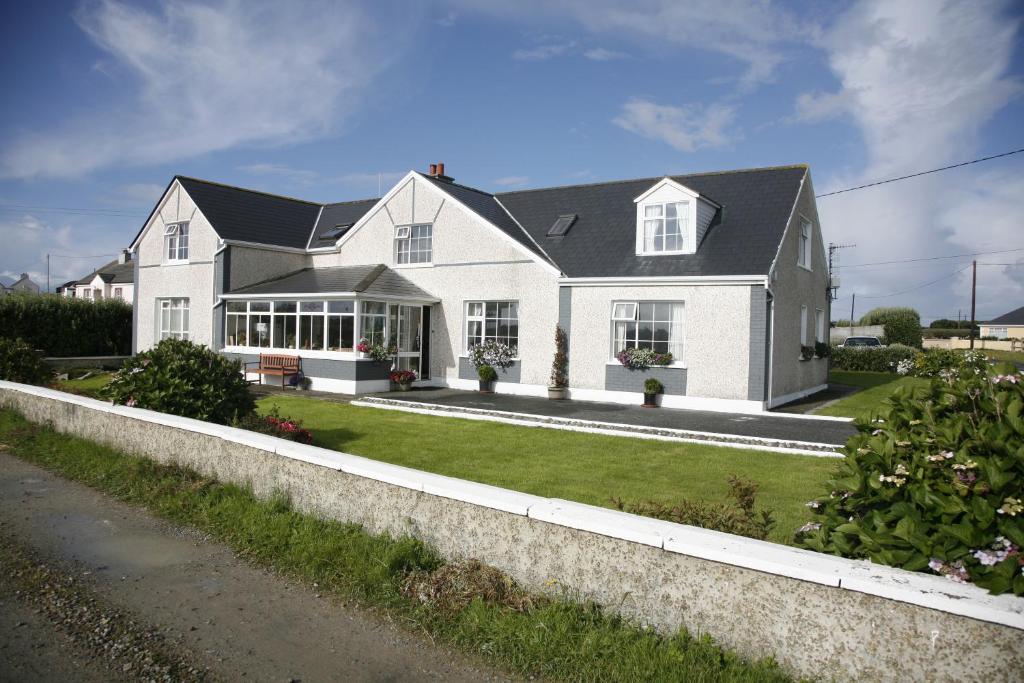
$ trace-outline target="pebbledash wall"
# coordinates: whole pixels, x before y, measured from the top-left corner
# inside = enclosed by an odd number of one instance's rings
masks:
[[[684,627],[752,658],[772,656],[793,676],[846,681],[1012,681],[1024,670],[1024,598],[993,596],[973,586],[955,584],[943,579],[554,499],[548,499],[441,476],[195,420],[104,403],[43,388],[0,382],[0,406],[18,411],[32,421],[162,462],[188,467],[219,480],[249,486],[259,497],[283,490],[298,510],[324,518],[361,523],[368,531],[413,535],[433,545],[448,558],[477,558],[504,571],[532,590],[552,590],[553,581],[639,622],[669,633]]]

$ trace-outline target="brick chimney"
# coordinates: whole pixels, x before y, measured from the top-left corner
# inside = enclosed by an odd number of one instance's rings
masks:
[[[445,166],[443,162],[437,162],[439,163],[429,165],[429,169],[428,176],[447,182],[453,182],[453,178],[449,176],[445,175]]]

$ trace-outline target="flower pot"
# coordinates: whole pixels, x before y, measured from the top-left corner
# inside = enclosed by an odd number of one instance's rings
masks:
[[[411,383],[396,383],[395,385],[398,391],[411,391]]]
[[[644,393],[644,402],[642,406],[643,407],[651,408],[658,407],[657,400],[658,394],[654,393]]]
[[[563,400],[567,398],[567,387],[554,387],[548,386],[548,398],[551,400]]]
[[[493,389],[494,381],[479,380],[479,389],[480,393],[493,393]]]

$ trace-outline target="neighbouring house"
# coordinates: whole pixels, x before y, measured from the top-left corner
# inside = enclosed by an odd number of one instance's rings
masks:
[[[55,294],[71,298],[75,297],[77,281],[76,280],[72,280],[63,283],[55,288]]]
[[[4,282],[0,283],[0,294],[22,293],[37,294],[40,292],[40,286],[32,280],[27,273],[21,273],[19,279],[5,278]]]
[[[106,264],[74,283],[74,287],[65,290],[64,296],[96,300],[113,298],[128,302],[132,302],[134,298],[135,273],[130,250],[122,250],[117,259]]]
[[[985,337],[995,337],[999,339],[1024,339],[1024,307],[1020,307],[994,319],[980,324],[980,336]]]
[[[569,398],[639,404],[647,376],[664,384],[663,406],[754,412],[824,389],[828,362],[812,353],[816,341],[827,342],[829,309],[827,265],[809,169],[803,165],[650,178],[492,194],[456,183],[438,163],[427,173],[410,171],[381,198],[321,204],[180,176],[174,177],[131,245],[135,275],[135,348],[142,351],[166,337],[187,338],[244,361],[256,361],[261,352],[297,355],[314,389],[347,393],[386,391],[391,367],[415,370],[419,384],[474,389],[478,381],[469,350],[483,340],[498,340],[517,350],[513,362],[500,370],[495,391],[543,396],[549,382],[556,324],[568,332]],[[617,360],[617,353],[635,347],[673,355],[670,365],[631,370]],[[360,340],[392,348],[392,361],[377,362],[356,351]]]

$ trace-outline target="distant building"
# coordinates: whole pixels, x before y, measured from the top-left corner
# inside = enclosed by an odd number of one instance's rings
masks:
[[[134,264],[128,251],[124,249],[117,259],[97,269],[85,277],[75,282],[73,287],[69,287],[64,291],[63,296],[81,298],[91,300],[100,300],[106,298],[120,299],[129,303],[133,301],[134,291]]]
[[[32,280],[27,273],[21,273],[20,277],[12,283],[4,285],[0,283],[0,287],[4,290],[1,294],[22,293],[36,294],[40,293],[40,286]]]
[[[980,324],[980,336],[985,337],[995,337],[999,339],[1024,339],[1024,307],[1020,307],[994,319]]]
[[[61,296],[65,296],[71,298],[75,297],[75,290],[77,283],[76,279],[64,283],[60,285],[55,289],[55,293]]]

